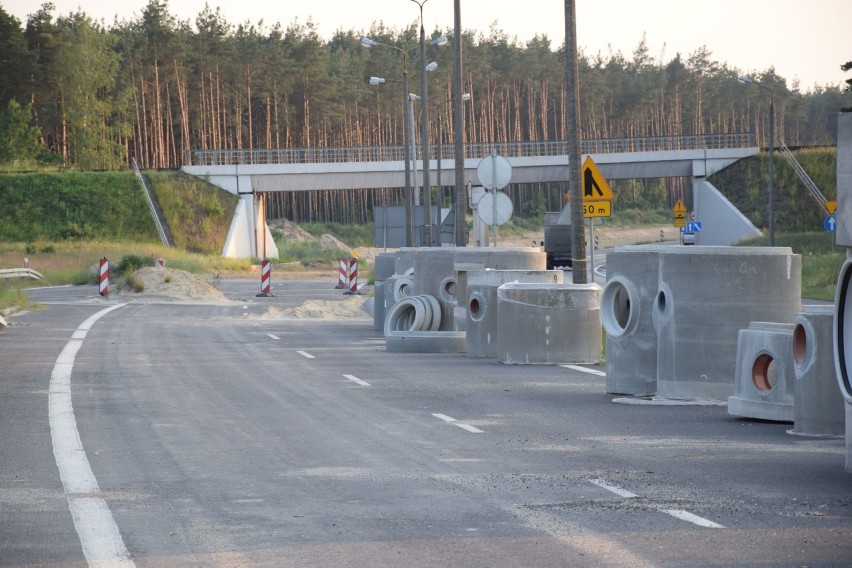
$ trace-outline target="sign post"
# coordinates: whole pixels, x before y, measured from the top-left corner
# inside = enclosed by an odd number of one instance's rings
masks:
[[[581,178],[583,193],[583,218],[611,217],[612,211],[612,202],[614,195],[611,188],[590,156],[586,156],[581,169]],[[590,222],[589,236],[590,248],[591,282],[594,282],[594,223]]]

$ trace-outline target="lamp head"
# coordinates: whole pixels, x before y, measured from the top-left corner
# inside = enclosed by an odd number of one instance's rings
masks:
[[[413,93],[409,93],[409,100],[412,101],[417,101],[421,99],[421,97],[420,96]]]
[[[462,101],[466,101],[470,100],[471,96],[470,93],[463,93],[462,96]]]
[[[361,45],[366,48],[375,47],[379,46],[380,44],[374,40],[371,39],[366,37],[362,37],[360,41]]]
[[[387,81],[383,78],[379,77],[371,76],[369,80],[370,85],[377,85],[385,83]]]
[[[443,35],[430,41],[430,45],[441,46],[445,46],[448,42],[448,37],[445,35]]]
[[[433,61],[428,64],[425,68],[427,72],[431,72],[438,68],[438,63]]]
[[[738,79],[739,82],[745,84],[752,84],[753,82],[754,81],[750,78],[746,76],[739,76]]]

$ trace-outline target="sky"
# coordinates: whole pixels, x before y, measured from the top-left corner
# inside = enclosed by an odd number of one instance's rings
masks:
[[[621,52],[628,60],[644,36],[652,59],[668,62],[679,52],[684,59],[701,47],[707,47],[715,60],[750,75],[774,68],[777,75],[786,78],[790,89],[797,80],[801,91],[811,90],[815,85],[836,87],[852,76],[852,71],[842,72],[839,66],[852,59],[852,0],[704,0],[577,0],[577,46],[588,56]],[[206,4],[220,7],[225,19],[232,24],[244,22],[286,25],[313,21],[322,37],[328,38],[337,30],[368,31],[374,22],[383,22],[386,27],[401,29],[419,21],[420,9],[414,0],[168,0],[170,13],[191,23]],[[547,35],[555,49],[564,42],[564,0],[460,0],[462,27],[487,35],[493,24],[522,44],[539,34]],[[65,15],[79,9],[109,25],[116,19],[137,19],[148,0],[51,0],[56,8],[54,15]],[[423,12],[427,33],[436,27],[452,30],[454,0],[425,0]],[[25,24],[27,15],[38,11],[41,0],[0,0],[0,5]]]

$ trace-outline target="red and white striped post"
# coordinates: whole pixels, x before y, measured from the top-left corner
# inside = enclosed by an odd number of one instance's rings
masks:
[[[347,293],[352,294],[358,294],[357,278],[358,266],[358,258],[351,258],[348,263],[349,265],[348,273],[347,277],[348,291]]]
[[[339,279],[338,284],[334,289],[346,289],[348,280],[348,260],[344,258],[338,258],[339,270]]]
[[[270,292],[271,284],[271,263],[268,258],[264,258],[261,267],[261,290],[257,297],[264,297],[273,296]]]
[[[108,295],[109,291],[109,260],[105,257],[100,260],[99,281],[99,294],[102,296]]]

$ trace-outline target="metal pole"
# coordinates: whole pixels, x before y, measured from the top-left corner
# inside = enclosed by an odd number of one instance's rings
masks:
[[[408,104],[409,100],[407,65],[407,57],[405,52],[402,52],[403,56],[403,101],[404,135],[405,184],[405,204],[406,226],[406,244],[409,248],[414,246],[413,218],[413,211],[410,160],[409,133],[409,123],[407,119]]]
[[[438,197],[439,201],[438,212],[439,217],[436,224],[440,225],[442,220],[441,217],[441,212],[444,200],[442,177],[442,113],[439,113],[437,140],[437,177]]]
[[[580,178],[581,156],[579,133],[579,93],[578,60],[576,29],[576,2],[572,0],[565,0],[566,80],[567,92],[566,122],[568,127],[567,142],[569,165],[569,192],[573,206],[571,208],[572,234],[572,279],[574,284],[584,284],[588,282],[587,277],[586,259],[583,224],[581,182]]]
[[[492,149],[491,159],[492,163],[492,185],[491,189],[492,195],[492,211],[493,245],[495,249],[497,246],[497,206],[496,167],[496,162],[497,152],[496,147]]]
[[[454,33],[453,37],[454,53],[453,96],[453,112],[455,185],[453,197],[453,202],[455,215],[454,224],[454,241],[456,246],[466,246],[466,223],[465,214],[467,206],[466,189],[464,183],[464,155],[462,89],[462,51],[463,33],[461,19],[460,0],[454,0]]]
[[[421,17],[420,38],[420,61],[421,83],[421,148],[423,164],[422,168],[423,174],[423,202],[425,209],[424,223],[425,227],[425,246],[429,247],[433,246],[432,231],[432,207],[430,175],[429,154],[428,111],[426,70],[426,58],[425,35],[423,20],[423,5],[427,0],[419,4]]]
[[[774,141],[775,137],[774,128],[775,123],[774,108],[773,91],[769,89],[770,95],[770,103],[769,148],[768,177],[768,228],[769,246],[774,246],[774,229],[773,206],[773,189],[774,161]]]
[[[414,206],[420,206],[420,192],[418,191],[417,176],[417,156],[416,133],[414,115],[414,105],[410,95],[409,97],[408,117],[411,141],[412,154],[411,158],[412,164],[412,183],[414,198]]]

